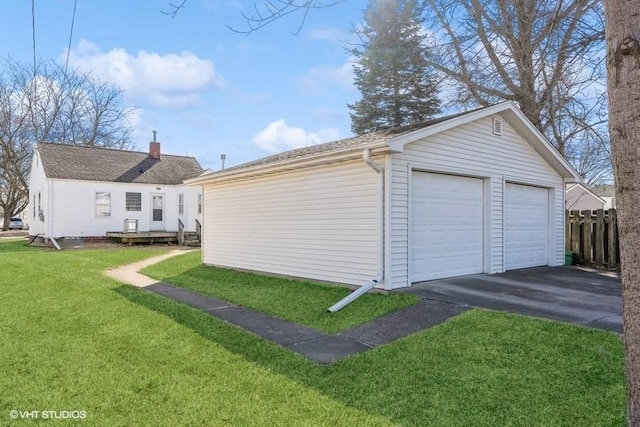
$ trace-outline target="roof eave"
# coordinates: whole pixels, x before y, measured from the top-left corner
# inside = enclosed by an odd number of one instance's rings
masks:
[[[566,190],[567,193],[572,192],[577,189],[580,189],[595,200],[599,202],[606,203],[606,201],[596,194],[586,186],[580,183],[576,183],[575,185],[571,187]]]
[[[371,150],[371,155],[377,155],[389,153],[390,151],[385,141],[380,140],[374,143],[352,148],[350,147],[337,151],[309,155],[304,157],[257,165],[239,169],[231,169],[208,173],[185,181],[185,184],[193,186],[225,181],[240,180],[260,176],[286,172],[322,165],[337,163],[362,158],[362,154],[364,150]]]

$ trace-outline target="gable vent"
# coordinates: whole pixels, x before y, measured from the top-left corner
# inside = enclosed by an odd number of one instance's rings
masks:
[[[493,118],[492,126],[492,130],[493,134],[498,135],[502,135],[502,120],[498,118]]]

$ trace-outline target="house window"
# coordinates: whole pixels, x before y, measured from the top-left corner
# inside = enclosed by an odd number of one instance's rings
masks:
[[[37,195],[33,194],[33,200],[32,205],[33,215],[32,217],[35,221],[36,215],[36,196]]]
[[[37,207],[38,205],[38,215],[40,220],[42,221],[43,219],[41,203],[41,194],[42,193],[38,192],[38,202]]]
[[[184,213],[184,194],[179,194],[179,202],[178,211],[179,215],[183,215]]]
[[[202,194],[199,193],[198,196],[198,214],[201,214],[202,212]]]
[[[142,201],[141,197],[141,193],[127,192],[126,193],[126,211],[141,211],[141,205]]]
[[[110,192],[95,192],[95,217],[111,217],[111,207]]]

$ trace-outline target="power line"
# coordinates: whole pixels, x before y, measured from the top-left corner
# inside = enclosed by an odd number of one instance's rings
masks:
[[[33,60],[34,78],[36,75],[36,37],[35,16],[35,0],[31,0],[32,24],[32,44],[33,56]]]
[[[67,71],[70,54],[72,40],[74,27],[76,12],[77,4],[77,0],[74,0],[74,5],[72,18],[70,32],[68,46],[64,72],[66,76]]]

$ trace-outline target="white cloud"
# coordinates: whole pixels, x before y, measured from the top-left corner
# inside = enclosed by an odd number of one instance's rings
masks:
[[[308,93],[319,95],[325,94],[335,87],[348,90],[355,90],[353,65],[350,59],[342,65],[337,67],[325,66],[311,68],[307,72],[300,80],[303,90]]]
[[[199,93],[210,88],[224,88],[226,84],[223,78],[215,70],[214,64],[208,60],[200,58],[191,52],[185,51],[178,54],[160,54],[141,50],[135,55],[129,53],[124,49],[117,48],[103,53],[99,46],[87,40],[81,40],[75,48],[71,50],[69,58],[70,66],[82,72],[88,72],[123,89],[127,97],[135,101],[157,106],[184,107],[196,104],[200,101]]]
[[[259,148],[270,154],[276,153],[339,139],[340,135],[340,130],[331,128],[322,129],[317,132],[308,132],[302,128],[290,127],[283,118],[271,123],[264,129],[256,134],[252,139],[252,143]]]

